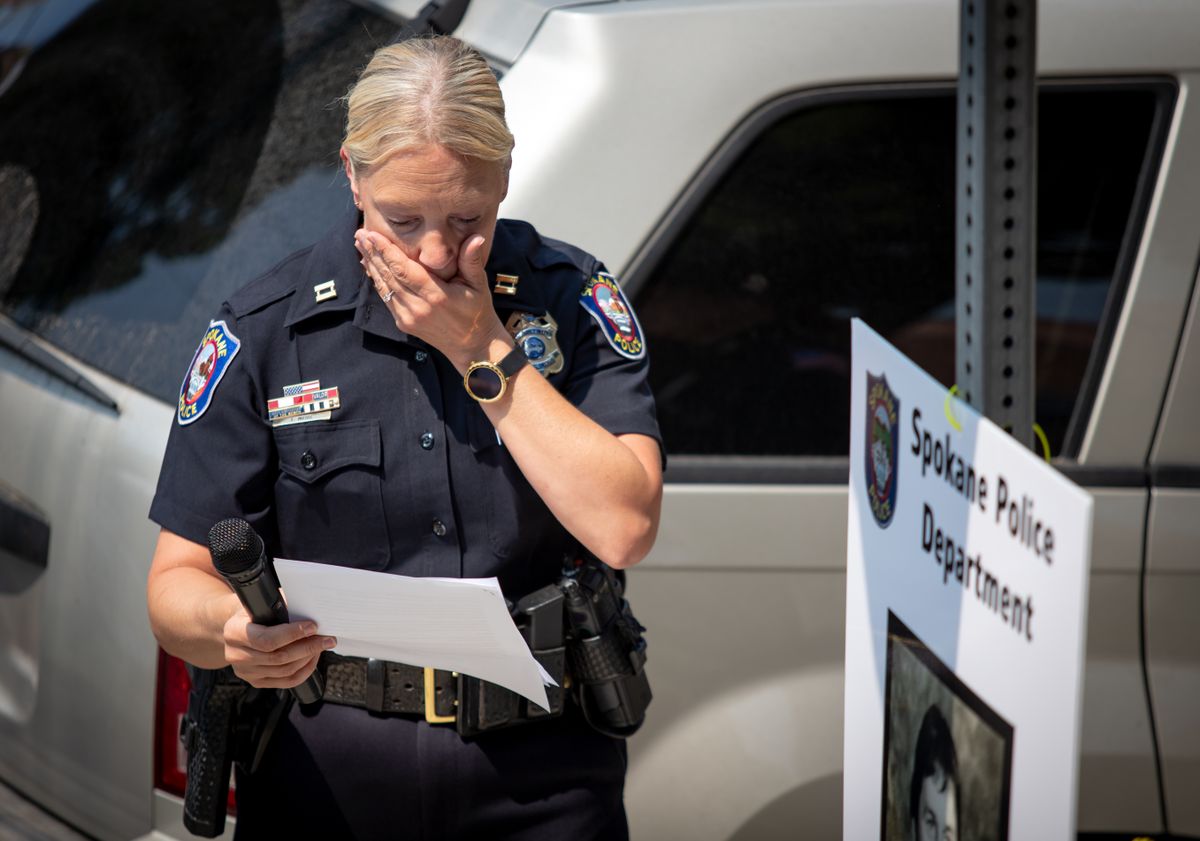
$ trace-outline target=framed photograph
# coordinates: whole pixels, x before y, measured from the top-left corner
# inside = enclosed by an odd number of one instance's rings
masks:
[[[881,840],[886,841],[957,841],[1007,841],[1014,728],[979,697],[889,609],[883,740],[883,791]]]

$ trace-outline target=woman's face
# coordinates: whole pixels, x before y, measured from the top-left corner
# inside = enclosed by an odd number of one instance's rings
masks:
[[[935,768],[935,773],[922,779],[917,823],[913,837],[919,841],[958,841],[957,810],[957,788],[955,780],[945,775],[940,768]]]
[[[420,262],[431,274],[448,281],[458,273],[458,258],[462,245],[477,233],[484,237],[483,258],[485,263],[490,252],[499,205],[507,191],[507,171],[503,164],[462,157],[436,144],[395,154],[358,178],[352,173],[344,150],[342,156],[356,201],[362,209],[365,228],[383,235],[397,244],[409,259]]]

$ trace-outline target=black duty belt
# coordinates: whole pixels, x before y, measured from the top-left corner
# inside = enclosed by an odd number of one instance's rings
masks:
[[[535,657],[558,683],[558,687],[545,687],[551,710],[547,712],[504,687],[457,673],[381,660],[342,656],[326,652],[320,657],[325,677],[324,701],[363,708],[376,713],[418,716],[433,724],[454,724],[461,735],[471,736],[513,725],[559,716],[563,710],[565,674],[565,649],[557,648],[534,652]]]

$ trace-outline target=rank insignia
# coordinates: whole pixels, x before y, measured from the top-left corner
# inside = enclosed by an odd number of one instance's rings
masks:
[[[894,516],[897,496],[899,432],[899,400],[891,390],[884,375],[877,377],[867,372],[866,429],[866,490],[871,510],[876,521],[880,527],[886,528]]]
[[[501,295],[513,296],[517,294],[517,285],[519,281],[519,277],[514,275],[501,274],[497,274],[495,286],[493,292]]]
[[[177,420],[180,425],[187,425],[198,419],[207,409],[216,388],[240,348],[240,341],[231,333],[223,320],[213,320],[210,324],[190,364],[182,384],[177,411]]]
[[[598,324],[611,345],[620,354],[630,359],[642,359],[645,355],[645,344],[640,326],[615,277],[602,272],[592,276],[581,289],[580,302]]]
[[[556,341],[557,323],[549,313],[539,316],[524,312],[513,312],[506,323],[506,328],[523,351],[531,364],[545,377],[560,372],[564,366],[564,357]]]
[[[332,279],[313,287],[315,295],[315,302],[318,303],[328,300],[337,299],[336,281]]]
[[[321,388],[319,380],[306,382],[283,387],[283,396],[267,401],[268,419],[273,427],[277,427],[307,422],[330,419],[332,410],[341,407],[338,387]]]

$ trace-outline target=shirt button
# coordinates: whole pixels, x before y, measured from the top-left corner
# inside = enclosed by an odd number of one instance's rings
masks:
[[[432,524],[432,530],[435,535],[439,537],[444,537],[447,533],[447,527],[441,520],[435,519]]]
[[[308,470],[314,469],[317,463],[317,460],[314,454],[310,451],[305,450],[300,457],[300,463],[303,469]]]
[[[415,360],[418,362],[423,362],[427,359],[428,353],[422,350],[415,351]]]
[[[430,450],[434,447],[434,435],[430,432],[425,432],[420,438],[420,444],[423,449]]]

